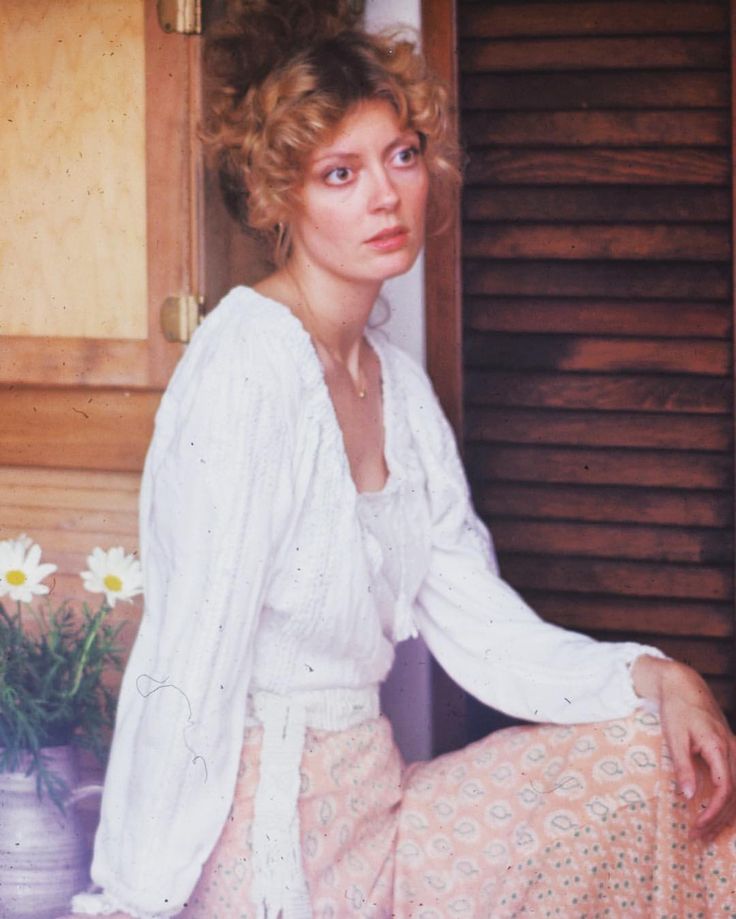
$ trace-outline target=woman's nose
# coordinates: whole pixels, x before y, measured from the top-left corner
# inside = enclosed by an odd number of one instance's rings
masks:
[[[384,167],[375,169],[374,173],[371,203],[374,210],[389,210],[395,208],[399,200],[399,195],[396,186],[388,172]]]

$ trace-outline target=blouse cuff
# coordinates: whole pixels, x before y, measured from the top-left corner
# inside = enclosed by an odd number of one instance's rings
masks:
[[[624,645],[625,652],[623,658],[626,669],[626,685],[631,704],[632,710],[639,709],[650,714],[659,715],[659,704],[656,700],[639,696],[634,688],[633,675],[633,665],[638,658],[645,655],[661,659],[669,660],[670,658],[659,649],[655,647],[631,642]]]
[[[169,919],[177,914],[179,910],[152,913],[148,912],[142,912],[110,895],[106,892],[87,892],[78,894],[73,897],[71,903],[71,911],[75,914],[98,916],[99,915],[109,915],[119,912],[125,913],[134,919]]]

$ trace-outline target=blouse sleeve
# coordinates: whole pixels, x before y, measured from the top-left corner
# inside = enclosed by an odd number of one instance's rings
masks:
[[[427,382],[421,405],[425,463],[432,520],[429,569],[416,598],[414,614],[417,627],[439,663],[458,684],[482,702],[517,718],[558,723],[588,722],[626,716],[644,702],[634,693],[629,665],[642,653],[663,657],[660,650],[632,642],[618,643],[601,642],[543,621],[499,575],[489,533],[473,509],[453,434]]]
[[[175,915],[182,909],[223,826],[232,801],[245,722],[247,688],[252,668],[253,639],[268,582],[269,562],[281,515],[279,495],[288,495],[286,429],[271,393],[254,367],[257,357],[236,340],[225,341],[213,318],[211,329],[199,329],[162,400],[144,470],[140,502],[141,552],[144,572],[145,610],[123,680],[92,866],[92,879],[99,892],[80,894],[72,902],[74,912],[92,914],[120,910],[142,919]]]

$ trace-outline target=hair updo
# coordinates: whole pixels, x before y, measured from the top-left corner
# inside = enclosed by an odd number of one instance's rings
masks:
[[[282,262],[289,253],[288,218],[297,206],[306,164],[312,151],[330,138],[350,110],[363,101],[386,99],[395,109],[402,125],[418,133],[434,193],[459,181],[456,148],[448,126],[446,92],[411,42],[397,33],[371,34],[357,28],[345,0],[240,0],[208,37],[207,57],[210,80],[210,113],[202,134],[215,159],[228,208],[244,223],[271,236],[277,261]]]

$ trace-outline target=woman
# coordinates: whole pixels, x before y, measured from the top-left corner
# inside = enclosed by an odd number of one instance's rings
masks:
[[[248,34],[264,35],[247,16],[245,30],[226,31],[219,41],[228,61],[212,134],[243,186],[251,225],[275,230],[278,268],[254,288],[235,288],[201,325],[162,399],[141,494],[141,548],[146,580],[146,610],[123,684],[92,873],[102,891],[74,898],[75,913],[144,917],[414,917],[550,915],[736,915],[734,800],[736,744],[708,689],[694,671],[638,644],[602,644],[544,623],[497,576],[487,532],[473,511],[452,435],[422,370],[366,324],[383,281],[410,268],[422,244],[429,187],[453,179],[442,92],[408,43],[320,27],[317,39],[292,20],[289,41],[303,45],[255,76]],[[419,632],[453,678],[482,700],[521,718],[559,725],[511,729],[445,758],[404,771],[387,723],[378,713],[377,688],[389,671],[395,643]]]

